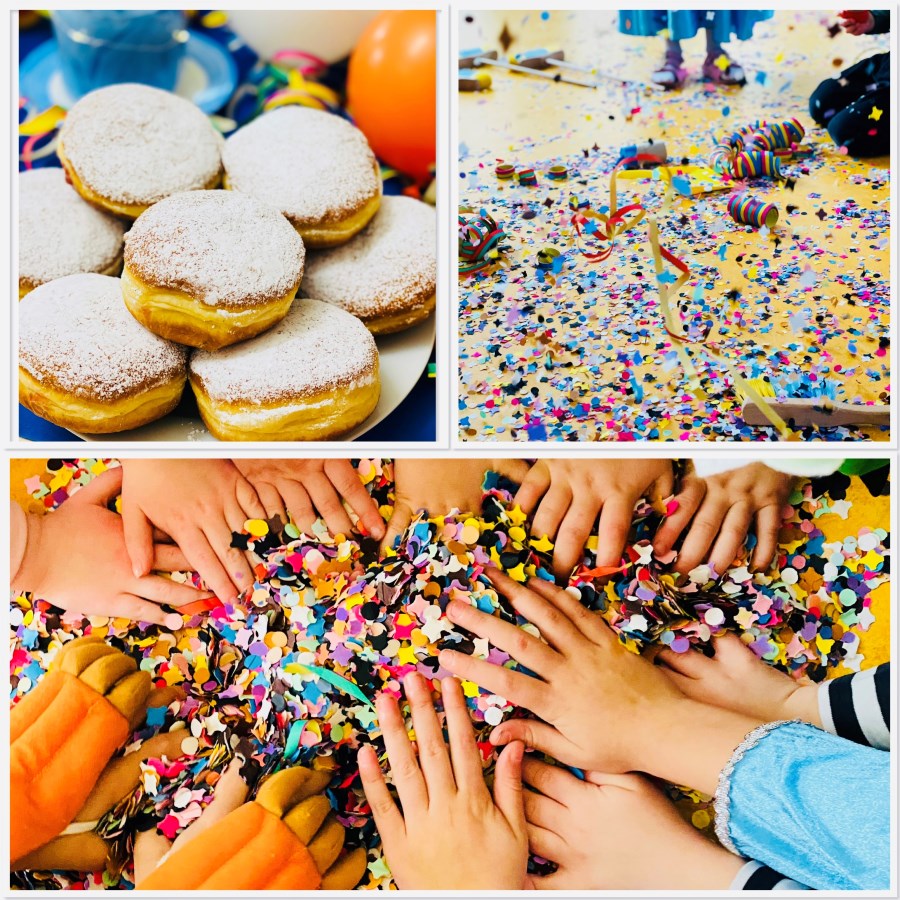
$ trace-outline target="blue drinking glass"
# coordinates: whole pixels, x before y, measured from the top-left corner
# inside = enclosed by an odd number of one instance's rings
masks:
[[[128,10],[89,10],[81,11],[57,10],[50,13],[58,45],[62,75],[66,86],[76,99],[97,88],[124,82],[139,83],[171,91],[176,85],[180,63],[185,53],[188,36],[185,15],[181,10],[150,11]]]

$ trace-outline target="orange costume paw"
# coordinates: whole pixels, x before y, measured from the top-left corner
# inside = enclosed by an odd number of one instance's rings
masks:
[[[98,639],[89,637],[73,640],[59,652],[45,677],[10,712],[10,859],[13,867],[22,867],[22,860],[64,832],[74,822],[114,753],[118,750],[144,715],[152,684],[148,673],[138,671],[134,660]]]
[[[337,821],[323,792],[330,779],[329,773],[296,767],[278,772],[264,782],[255,799],[239,807],[168,856],[152,873],[136,886],[141,890],[345,890],[355,887],[366,869],[366,853],[361,848],[341,856],[345,831]]]

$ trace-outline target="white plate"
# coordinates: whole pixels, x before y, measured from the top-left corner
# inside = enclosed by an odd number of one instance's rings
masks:
[[[435,319],[432,315],[423,323],[400,333],[376,337],[380,357],[381,393],[377,407],[363,423],[339,440],[350,441],[362,436],[397,408],[412,390],[429,361],[435,334]],[[87,441],[106,442],[171,441],[175,442],[198,441],[215,441],[200,418],[181,415],[176,411],[162,419],[136,429],[110,434],[91,434],[72,432]],[[184,390],[190,392],[189,384]]]

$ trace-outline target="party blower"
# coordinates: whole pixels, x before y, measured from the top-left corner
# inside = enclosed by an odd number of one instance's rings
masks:
[[[495,50],[488,51],[476,48],[460,51],[458,63],[460,69],[473,69],[483,66],[497,67],[527,75],[542,78],[546,80],[594,89],[598,87],[596,83],[586,83],[582,81],[566,78],[562,74],[514,64],[499,59],[499,53]]]
[[[561,68],[584,73],[591,75],[596,79],[606,80],[620,85],[627,84],[636,84],[631,80],[622,78],[599,71],[596,67],[589,67],[576,64],[566,60],[564,50],[560,49],[552,51],[544,48],[538,48],[515,54],[511,57],[511,63],[540,71],[552,68]]]

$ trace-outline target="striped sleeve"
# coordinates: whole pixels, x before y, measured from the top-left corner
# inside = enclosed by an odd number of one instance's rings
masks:
[[[885,663],[875,668],[823,682],[819,687],[819,710],[823,728],[831,733],[857,743],[883,750],[890,749],[890,663]]]
[[[806,886],[801,884],[756,861],[748,860],[736,875],[730,886],[730,890],[738,891],[742,890],[751,891],[782,890],[811,890]]]

